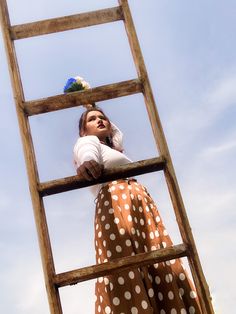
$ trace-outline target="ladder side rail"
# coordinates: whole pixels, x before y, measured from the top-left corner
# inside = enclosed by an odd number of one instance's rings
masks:
[[[0,5],[0,18],[2,27],[3,37],[6,49],[10,75],[13,89],[20,132],[22,140],[25,159],[28,176],[30,191],[33,205],[41,255],[43,266],[45,281],[48,293],[48,297],[51,310],[51,313],[56,314],[62,314],[62,312],[58,290],[53,283],[52,279],[55,272],[51,248],[47,225],[45,212],[42,199],[37,190],[39,180],[32,140],[31,136],[30,127],[28,119],[24,114],[22,107],[24,97],[22,85],[18,66],[14,44],[11,40],[9,31],[10,27],[10,22],[6,0],[1,0]]]
[[[10,27],[10,32],[12,40],[17,40],[31,37],[44,35],[59,32],[81,28],[102,24],[118,21],[123,19],[120,7],[113,7],[115,8],[110,8],[99,10],[83,13],[67,16],[62,17],[54,18],[28,23],[18,25],[14,25]]]
[[[69,271],[62,273],[56,275],[54,279],[56,286],[61,287],[74,284],[96,278],[101,276],[105,276],[116,273],[121,271],[140,267],[161,262],[168,260],[179,258],[188,255],[188,249],[185,244],[179,244],[168,248],[159,249],[152,251],[137,254],[133,256],[129,256],[118,258],[108,262],[85,267],[78,269]]]
[[[148,76],[135,28],[127,0],[118,0],[123,9],[124,21],[125,26],[128,38],[139,78],[143,81],[143,92],[146,106],[153,132],[159,152],[166,158],[167,162],[165,173],[165,175],[173,206],[177,221],[183,241],[189,246],[191,253],[189,256],[190,265],[193,277],[204,314],[215,314],[211,303],[211,299],[208,286],[202,269],[193,236],[184,205],[178,184],[165,137],[159,116],[156,107],[154,98]]]
[[[24,110],[26,114],[30,116],[54,111],[64,109],[75,107],[82,105],[105,100],[126,96],[142,92],[142,83],[137,78],[132,80],[124,81],[116,83],[100,86],[86,90],[53,96],[36,100],[30,101],[26,101],[24,104]]]

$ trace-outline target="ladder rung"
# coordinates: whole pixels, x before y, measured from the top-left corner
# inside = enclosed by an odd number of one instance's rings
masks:
[[[134,256],[129,256],[117,259],[106,263],[85,267],[79,269],[66,272],[55,275],[54,282],[55,286],[61,287],[78,283],[84,281],[111,274],[120,271],[156,263],[178,258],[188,255],[188,251],[185,244],[180,244],[170,247],[171,248],[160,249],[153,251],[138,254]]]
[[[142,82],[138,79],[134,79],[132,80],[124,81],[117,83],[106,85],[101,86],[86,90],[82,91],[59,95],[32,101],[24,102],[24,110],[26,114],[30,116],[62,109],[70,108],[86,104],[93,103],[106,100],[134,94],[142,92]]]
[[[104,170],[104,173],[102,177],[96,180],[91,181],[83,180],[78,180],[78,176],[73,176],[41,183],[40,182],[38,190],[41,196],[45,196],[55,194],[72,190],[85,187],[91,186],[96,184],[103,183],[114,180],[122,178],[126,178],[151,172],[163,170],[165,168],[166,162],[165,158],[161,156],[161,157],[154,158],[146,160],[139,161],[131,163],[117,167],[111,168]]]
[[[58,32],[70,30],[85,27],[101,24],[117,21],[123,19],[122,11],[120,6],[116,7],[110,8],[84,13],[73,15],[56,18],[39,21],[35,22],[12,26],[10,30],[11,36],[13,40],[21,39],[30,37],[42,35]]]

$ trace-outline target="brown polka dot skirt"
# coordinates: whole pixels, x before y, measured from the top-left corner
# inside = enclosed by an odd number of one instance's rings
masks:
[[[134,180],[117,180],[109,183],[102,188],[98,195],[96,207],[95,222],[95,236],[96,260],[98,264],[107,262],[114,259],[127,256],[167,247],[172,246],[171,240],[163,224],[155,204],[146,189]],[[176,259],[130,270],[120,272],[116,274],[98,278],[96,284],[95,290],[96,294],[95,314],[141,314],[202,314],[193,284],[189,278],[180,259]]]

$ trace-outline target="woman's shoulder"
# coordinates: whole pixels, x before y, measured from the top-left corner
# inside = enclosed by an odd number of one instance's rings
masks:
[[[100,144],[100,142],[97,136],[91,135],[86,135],[88,136],[79,137],[76,142],[74,148],[74,149],[78,148],[77,149],[85,145],[94,145],[99,146]]]

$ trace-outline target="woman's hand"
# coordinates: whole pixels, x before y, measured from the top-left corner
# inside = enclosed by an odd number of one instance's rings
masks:
[[[84,179],[90,181],[94,179],[96,179],[100,177],[102,173],[104,166],[100,164],[93,160],[89,160],[91,161],[86,161],[81,165],[77,169],[77,173],[80,179]]]

